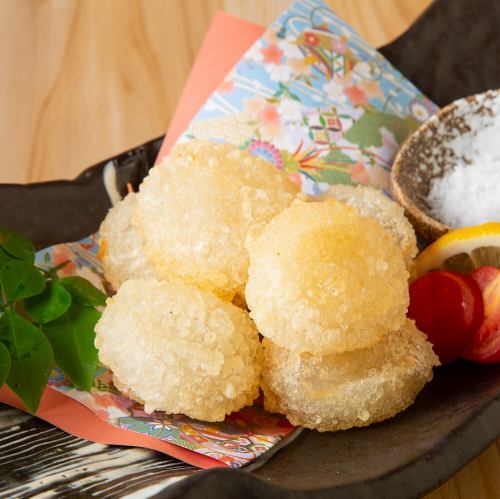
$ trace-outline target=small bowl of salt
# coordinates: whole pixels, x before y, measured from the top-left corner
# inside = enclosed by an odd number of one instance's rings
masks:
[[[405,209],[407,215],[421,237],[430,242],[452,229],[500,220],[500,88],[458,100],[441,109],[406,140],[395,159],[391,174],[391,189],[395,198]]]

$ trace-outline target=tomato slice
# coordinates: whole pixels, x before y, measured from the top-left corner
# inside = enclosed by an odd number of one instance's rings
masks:
[[[490,364],[500,362],[500,269],[490,266],[483,266],[473,271],[470,275],[478,285],[483,295],[484,309],[484,319],[479,329],[474,336],[471,344],[466,352],[463,356],[467,359],[482,363]]]
[[[411,283],[409,290],[410,296],[410,303],[408,311],[408,316],[415,321],[418,328],[426,334],[429,340],[433,345],[435,353],[439,356],[441,363],[447,363],[463,355],[471,343],[474,335],[481,325],[484,315],[483,297],[480,288],[473,278],[467,275],[456,272],[446,271],[435,271],[422,276]]]

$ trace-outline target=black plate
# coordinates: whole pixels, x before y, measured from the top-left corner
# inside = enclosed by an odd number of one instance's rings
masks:
[[[266,497],[403,498],[416,497],[437,486],[475,457],[500,435],[500,366],[479,366],[462,361],[436,370],[434,379],[421,393],[413,406],[395,418],[366,428],[334,433],[320,433],[306,430],[287,448],[279,452],[265,465],[252,473],[222,469],[199,472],[162,492],[162,497],[218,498],[225,497]],[[441,105],[463,96],[500,86],[500,38],[497,27],[500,21],[500,3],[496,0],[437,0],[405,34],[380,51],[432,99]],[[152,164],[161,143],[161,137],[89,169],[73,181],[25,185],[0,185],[0,224],[25,233],[34,240],[39,248],[53,243],[78,239],[97,229],[109,206],[109,201],[102,183],[102,169],[110,160],[116,165],[118,187],[123,193],[127,182],[138,184]],[[165,469],[157,477],[125,478],[108,493],[97,485],[91,490],[93,494],[108,496],[118,495],[173,474]],[[0,446],[0,472],[9,472],[9,478],[0,479],[0,492],[8,492],[9,488],[29,479],[30,475],[2,462],[7,455]],[[51,489],[61,495],[72,494],[68,480]],[[25,469],[36,468],[36,457],[27,456]],[[178,461],[157,455],[156,461],[168,460],[177,471]],[[22,425],[41,426],[33,420]],[[16,453],[15,443],[9,451]]]

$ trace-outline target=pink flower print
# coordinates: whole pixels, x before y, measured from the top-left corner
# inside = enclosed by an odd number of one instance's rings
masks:
[[[346,44],[344,40],[342,38],[338,37],[333,37],[332,42],[332,50],[337,53],[344,54],[346,51]]]
[[[372,80],[363,80],[358,83],[358,87],[362,90],[369,96],[372,98],[376,97],[381,100],[384,100],[384,95],[381,89],[378,81]]]
[[[77,267],[73,260],[74,256],[72,252],[68,248],[63,245],[57,245],[53,247],[51,257],[53,266],[55,267],[67,261],[69,262],[58,272],[58,276],[68,276],[76,274]]]
[[[109,415],[107,411],[102,409],[93,409],[93,412],[101,419],[105,421],[108,421],[109,419]]]
[[[262,125],[266,126],[267,125],[280,125],[280,119],[279,114],[276,108],[270,104],[266,104],[259,114],[259,117]]]
[[[307,59],[303,58],[291,58],[288,62],[291,69],[294,74],[298,76],[310,76],[312,71],[311,70],[311,65]]]
[[[283,130],[281,124],[271,124],[265,125],[260,126],[260,132],[261,136],[264,141],[268,141],[270,142],[277,138],[281,136]]]
[[[234,81],[232,80],[225,80],[219,85],[218,90],[219,92],[224,93],[229,93],[233,91],[234,87]]]
[[[348,169],[352,179],[354,182],[364,184],[368,184],[369,182],[369,178],[366,172],[364,165],[361,163],[357,163],[357,164],[348,166]]]
[[[254,98],[244,99],[243,102],[243,112],[248,115],[252,117],[257,118],[260,114],[265,106],[266,106],[266,102],[263,98],[259,97],[252,97]]]
[[[318,45],[319,41],[319,37],[314,33],[308,32],[306,32],[304,36],[305,44],[310,46],[314,46]]]
[[[263,56],[263,62],[268,63],[280,64],[283,54],[282,50],[280,50],[276,44],[271,44],[266,47],[261,49],[261,53]]]
[[[366,93],[357,86],[353,85],[343,89],[344,94],[348,97],[353,106],[363,106],[368,103],[368,99]]]
[[[279,41],[278,34],[278,30],[270,28],[264,33],[263,38],[268,42],[272,44],[277,44]]]
[[[290,172],[289,175],[290,180],[292,180],[300,189],[302,185],[302,178],[299,172]]]
[[[347,87],[353,84],[352,73],[353,72],[350,72],[340,76],[335,76],[335,77],[334,81],[338,84],[344,87]]]
[[[114,395],[110,393],[101,393],[95,394],[94,392],[93,396],[94,400],[99,406],[104,407],[114,406],[121,405],[120,402],[122,398],[117,399],[116,395]],[[126,400],[124,397],[122,399]]]

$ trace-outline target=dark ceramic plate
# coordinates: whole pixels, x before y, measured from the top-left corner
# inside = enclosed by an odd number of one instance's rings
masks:
[[[479,366],[462,361],[436,370],[435,377],[407,411],[388,421],[365,428],[333,433],[320,433],[306,430],[292,443],[252,473],[222,469],[199,472],[160,492],[161,497],[217,498],[226,497],[327,498],[404,498],[417,497],[442,483],[500,436],[500,366]],[[31,496],[35,492],[50,492],[59,496],[90,495],[113,498],[141,488],[143,498],[158,490],[144,487],[159,483],[174,475],[195,470],[174,459],[148,451],[140,451],[132,458],[132,451],[113,447],[94,447],[82,440],[69,436],[34,418],[3,424],[0,410],[0,496]],[[434,101],[442,105],[456,98],[500,86],[500,38],[497,27],[500,20],[500,3],[495,0],[437,0],[408,31],[393,43],[383,48],[382,52]],[[73,181],[0,186],[0,224],[24,233],[33,239],[39,248],[53,243],[78,239],[97,229],[109,206],[109,201],[102,182],[102,169],[110,161],[116,166],[118,187],[124,193],[127,182],[138,184],[154,161],[161,138],[88,169]],[[88,456],[98,457],[106,463],[99,472],[82,464],[93,462]],[[40,478],[40,470],[54,469],[52,481]],[[99,480],[102,471],[115,473],[111,481]],[[18,413],[3,407],[4,414],[18,418]],[[127,465],[120,464],[120,455],[128,458]]]

